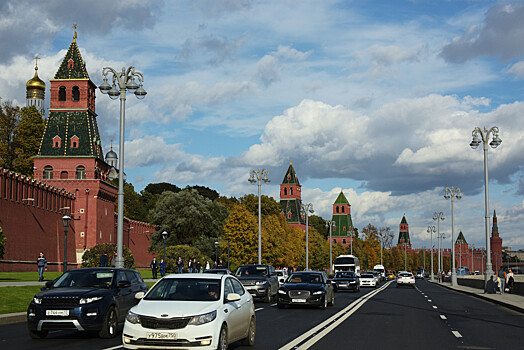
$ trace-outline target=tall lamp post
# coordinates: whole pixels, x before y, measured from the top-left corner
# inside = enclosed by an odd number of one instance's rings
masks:
[[[72,218],[66,213],[62,218],[62,221],[64,228],[65,239],[64,244],[64,254],[63,271],[66,272],[67,270],[67,237],[68,229],[70,222]]]
[[[433,235],[435,232],[436,231],[435,226],[428,226],[427,231],[429,234],[430,232],[431,240],[431,260],[430,258],[431,264],[431,269],[430,280],[433,281],[434,281],[434,275],[433,268],[434,270],[433,257],[433,241],[432,239]]]
[[[451,282],[452,286],[457,286],[456,264],[455,263],[455,253],[454,230],[454,198],[461,199],[460,188],[456,188],[452,187],[451,188],[447,187],[446,189],[446,193],[443,197],[447,199],[451,199],[451,206],[452,218],[451,222],[452,228],[452,234],[451,238],[452,246],[452,269]]]
[[[439,274],[440,276],[441,270],[441,247],[442,237],[440,233],[440,221],[443,221],[445,218],[443,212],[434,212],[434,216],[432,220],[437,221],[437,230],[438,250],[438,257],[437,255],[438,260],[438,264],[437,274]]]
[[[215,254],[216,252],[215,257],[216,257],[215,260],[218,265],[218,252],[219,242],[217,241],[215,241]]]
[[[314,213],[313,207],[312,203],[302,203],[301,205],[301,209],[302,213],[306,216],[306,264],[305,271],[309,270],[308,263],[309,252],[308,251],[308,221],[309,213]]]
[[[498,147],[502,141],[499,137],[499,128],[495,126],[488,130],[484,127],[483,131],[480,127],[476,127],[472,132],[472,141],[469,145],[475,150],[480,144],[482,139],[484,154],[484,171],[485,193],[485,229],[486,251],[485,286],[487,283],[494,274],[492,267],[491,256],[491,249],[489,239],[489,198],[488,175],[488,157],[487,159],[488,143],[491,134],[492,136],[492,141],[488,144],[493,148]],[[479,139],[479,135],[481,136],[481,140]]]
[[[169,234],[165,231],[162,232],[163,244],[163,259],[165,265],[166,263],[166,240],[168,235]]]
[[[261,180],[268,184],[270,181],[268,177],[268,171],[265,169],[257,169],[259,170],[250,169],[250,176],[248,180],[252,184],[258,181],[258,222],[259,226],[258,237],[258,264],[261,264],[261,207]]]
[[[143,99],[147,93],[142,87],[143,79],[142,73],[135,71],[135,68],[131,66],[126,70],[124,66],[120,73],[110,67],[104,67],[102,73],[104,77],[104,82],[98,87],[103,94],[108,94],[110,98],[114,100],[120,97],[120,129],[119,152],[119,163],[118,176],[119,180],[118,195],[118,210],[117,233],[117,248],[116,267],[124,268],[123,247],[123,220],[124,198],[124,149],[125,127],[125,110],[126,90],[134,93],[138,99]],[[107,74],[112,73],[112,85],[108,85]],[[135,77],[139,79],[139,85],[136,84]]]
[[[329,259],[330,257],[329,264],[329,272],[331,275],[332,271],[332,230],[335,229],[336,231],[336,225],[335,221],[330,220],[326,222],[326,227],[329,228],[329,238],[330,242],[329,246],[330,248]]]

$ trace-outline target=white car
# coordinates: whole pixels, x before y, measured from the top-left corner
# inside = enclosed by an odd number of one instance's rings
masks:
[[[414,288],[415,286],[415,278],[411,272],[402,271],[398,273],[396,282],[397,286],[397,288],[402,285],[405,285],[410,286]]]
[[[204,274],[174,274],[167,276],[160,280],[145,294],[137,293],[136,297],[141,299],[139,303],[129,311],[126,317],[122,337],[124,349],[216,349],[225,350],[230,343],[240,340],[246,345],[253,346],[255,340],[256,322],[253,298],[244,288],[237,278],[231,275]]]
[[[288,278],[286,271],[282,270],[275,270],[278,279],[279,285],[280,286],[282,286],[287,278]]]
[[[377,283],[376,277],[373,274],[369,273],[362,273],[360,277],[359,278],[361,287],[376,287]]]

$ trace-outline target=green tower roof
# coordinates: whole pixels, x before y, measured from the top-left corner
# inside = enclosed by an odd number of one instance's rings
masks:
[[[461,230],[456,240],[455,244],[467,244],[467,241],[466,241],[464,236]]]
[[[290,164],[282,182],[282,184],[289,184],[300,185],[298,178],[292,165],[292,162],[290,162]]]
[[[85,66],[85,62],[83,60],[76,42],[76,40],[73,40],[56,74],[55,75],[54,79],[90,79]]]
[[[342,190],[334,203],[335,204],[345,204],[349,205],[349,203],[347,199],[343,193]]]

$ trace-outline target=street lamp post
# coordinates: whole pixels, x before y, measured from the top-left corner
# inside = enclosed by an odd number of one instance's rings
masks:
[[[268,184],[270,181],[268,177],[268,171],[265,169],[260,169],[256,170],[252,169],[250,171],[250,176],[248,180],[251,184],[252,183],[258,182],[258,223],[259,227],[258,234],[258,264],[261,264],[261,207],[261,180]]]
[[[67,213],[62,217],[62,221],[64,228],[65,239],[64,244],[64,257],[63,268],[63,272],[66,272],[67,270],[67,239],[68,229],[71,219],[71,218]]]
[[[438,250],[438,257],[437,255],[438,261],[438,266],[437,273],[440,277],[441,269],[441,247],[442,237],[440,233],[440,221],[443,221],[445,218],[443,212],[434,212],[434,216],[432,220],[437,221],[437,230]]]
[[[451,222],[452,228],[452,234],[451,238],[452,244],[452,267],[451,282],[452,286],[457,286],[456,266],[455,261],[455,253],[454,230],[454,198],[461,199],[460,188],[456,188],[452,187],[451,188],[447,187],[446,189],[446,193],[443,198],[450,199],[451,197],[451,204],[452,218]]]
[[[215,260],[217,263],[218,265],[218,252],[219,242],[217,241],[215,241],[215,254],[216,252],[215,257],[216,257]]]
[[[336,225],[335,221],[330,220],[326,222],[326,227],[330,228],[329,229],[329,238],[330,242],[329,245],[330,249],[329,258],[330,258],[329,263],[329,272],[331,275],[332,271],[332,229],[335,229],[336,231]]]
[[[471,269],[470,273],[473,274],[474,274],[475,271],[474,266],[474,246],[472,243],[471,248],[472,251],[471,256]]]
[[[308,255],[309,257],[308,248],[308,221],[309,213],[314,213],[313,207],[312,203],[302,203],[301,206],[302,212],[306,217],[306,266],[305,271],[309,270],[308,263]]]
[[[120,73],[110,67],[104,67],[102,73],[104,77],[104,82],[98,87],[103,94],[108,94],[111,99],[116,100],[120,95],[120,129],[119,152],[119,163],[118,176],[119,180],[118,195],[118,211],[117,234],[117,248],[116,267],[124,268],[123,247],[123,220],[124,198],[124,149],[125,127],[125,109],[126,91],[134,92],[138,99],[143,99],[147,93],[142,87],[143,79],[143,74],[135,70],[132,66],[126,70],[124,66]],[[107,76],[110,72],[112,75],[112,86],[108,84]],[[135,78],[139,79],[139,85],[136,85]]]
[[[434,275],[433,268],[434,270],[433,261],[433,239],[432,241],[433,234],[436,230],[435,231],[435,226],[428,226],[427,231],[429,234],[430,232],[431,240],[431,273],[430,277],[431,281],[434,281]]]
[[[165,265],[166,263],[166,240],[168,235],[169,234],[165,231],[162,232],[163,244],[163,259]]]
[[[487,159],[488,143],[491,134],[492,136],[492,141],[488,144],[493,148],[498,147],[502,141],[499,137],[499,128],[495,126],[488,130],[484,127],[483,131],[480,127],[476,127],[472,132],[472,141],[470,145],[474,150],[480,145],[481,141],[479,138],[479,133],[482,139],[484,154],[484,171],[485,193],[485,229],[486,253],[485,286],[487,283],[494,274],[492,267],[491,256],[491,249],[489,239],[489,198],[488,175],[488,157]]]

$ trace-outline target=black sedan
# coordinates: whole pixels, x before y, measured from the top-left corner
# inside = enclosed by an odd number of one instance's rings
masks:
[[[32,338],[45,338],[50,330],[64,330],[95,331],[103,338],[111,338],[116,336],[119,326],[123,326],[127,312],[131,307],[137,304],[139,300],[134,296],[140,292],[146,292],[148,288],[139,273],[135,270],[119,268],[81,268],[67,271],[54,281],[47,282],[43,291],[35,295],[27,310],[27,322],[29,334]]]
[[[318,306],[323,309],[326,309],[328,305],[334,305],[334,292],[333,287],[324,272],[312,271],[299,271],[292,274],[278,290],[278,298],[277,305],[279,309],[289,305],[295,305],[304,306],[302,305]]]
[[[349,271],[340,271],[335,274],[335,277],[331,281],[331,282],[336,293],[337,292],[343,290],[350,290],[354,292],[360,291],[360,282],[358,277],[355,272]]]

